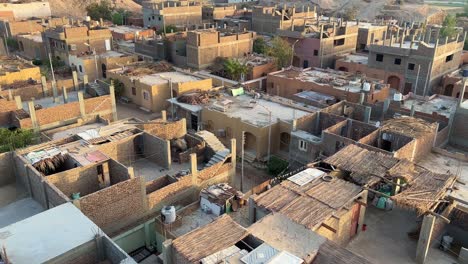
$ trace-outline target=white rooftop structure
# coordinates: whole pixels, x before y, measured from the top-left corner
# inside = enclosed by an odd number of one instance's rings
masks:
[[[308,183],[317,178],[322,177],[326,173],[322,171],[314,168],[307,168],[307,169],[300,172],[288,178],[288,180],[295,183],[300,186],[303,186]]]
[[[95,236],[100,229],[79,210],[72,203],[66,203],[1,229],[0,230],[0,248],[5,248],[10,263],[44,263],[90,241],[94,240]]]
[[[154,85],[159,85],[168,83],[170,79],[173,83],[183,83],[202,80],[200,78],[193,75],[187,74],[181,72],[175,71],[172,72],[168,72],[156,73],[148,75],[137,77],[136,79],[145,84],[153,86]]]

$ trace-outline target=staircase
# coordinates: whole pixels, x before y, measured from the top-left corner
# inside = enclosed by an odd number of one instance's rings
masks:
[[[101,96],[106,95],[109,93],[99,84],[94,82],[90,82],[89,84],[88,82],[88,89],[92,91],[94,91],[92,92],[87,91],[87,93],[91,94],[95,93],[97,97],[98,96]]]
[[[227,149],[219,139],[212,133],[208,131],[203,130],[196,133],[196,134],[204,140],[209,148],[210,148],[216,153],[222,150],[226,150]]]
[[[212,166],[220,162],[225,160],[228,155],[230,154],[230,150],[229,149],[226,149],[219,151],[215,153],[215,156],[214,154],[206,165],[205,163],[205,168],[211,167]]]

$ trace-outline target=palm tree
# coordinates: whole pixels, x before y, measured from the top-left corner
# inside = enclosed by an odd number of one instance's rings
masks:
[[[242,63],[235,59],[227,59],[224,63],[224,69],[228,76],[233,80],[239,81],[242,75],[243,75],[247,74],[248,70],[248,66]]]

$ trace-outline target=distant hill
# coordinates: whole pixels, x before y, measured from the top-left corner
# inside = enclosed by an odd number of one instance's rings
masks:
[[[96,2],[100,2],[100,0],[49,0],[50,5],[53,15],[60,16],[72,16],[82,18],[87,15],[85,9],[89,4]],[[111,2],[118,8],[123,8],[132,12],[137,13],[141,13],[141,6],[132,0],[112,0]]]

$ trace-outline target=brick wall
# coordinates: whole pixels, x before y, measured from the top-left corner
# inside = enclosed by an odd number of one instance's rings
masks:
[[[169,140],[183,137],[187,133],[186,126],[186,120],[184,119],[172,122],[164,122],[160,119],[153,121],[156,123],[147,124],[143,124],[142,127],[143,130],[150,134],[166,140]]]
[[[66,203],[70,201],[70,199],[64,194],[55,186],[51,184],[46,181],[45,183],[44,181],[45,191],[47,195],[47,196],[49,207],[50,208]]]
[[[9,152],[1,154],[0,155],[0,186],[10,184],[15,182],[15,177],[14,170],[12,165],[13,159],[13,152]]]
[[[136,138],[142,134],[138,134],[136,135],[130,136],[120,140],[112,142],[107,143],[102,145],[96,146],[97,150],[102,152],[109,157],[125,165],[130,165],[136,159],[135,144]]]
[[[43,183],[43,179],[41,175],[34,169],[33,169],[31,165],[27,165],[26,168],[27,181],[29,182],[30,186],[31,195],[38,203],[42,205],[43,208],[48,208],[48,204]]]
[[[9,101],[5,99],[0,98],[0,126],[6,126],[10,125],[12,121],[11,118],[11,112],[16,110],[16,105],[15,101]]]
[[[171,197],[175,196],[180,192],[190,188],[192,185],[192,175],[188,175],[181,178],[176,182],[168,185],[157,190],[151,193],[147,194],[147,201],[149,210],[156,208],[165,200]]]
[[[165,168],[169,168],[171,161],[171,153],[170,142],[148,134],[143,134],[143,154],[145,158]]]
[[[109,232],[117,226],[122,224],[139,218],[146,212],[146,204],[144,198],[144,180],[138,177],[117,184],[81,198],[79,201],[79,206],[82,212],[101,228],[106,232]]]
[[[53,184],[67,196],[70,197],[74,193],[80,193],[80,196],[84,196],[97,191],[100,189],[98,178],[97,166],[101,164],[92,164],[84,167],[80,167],[69,170],[59,173],[47,176],[48,181]]]

